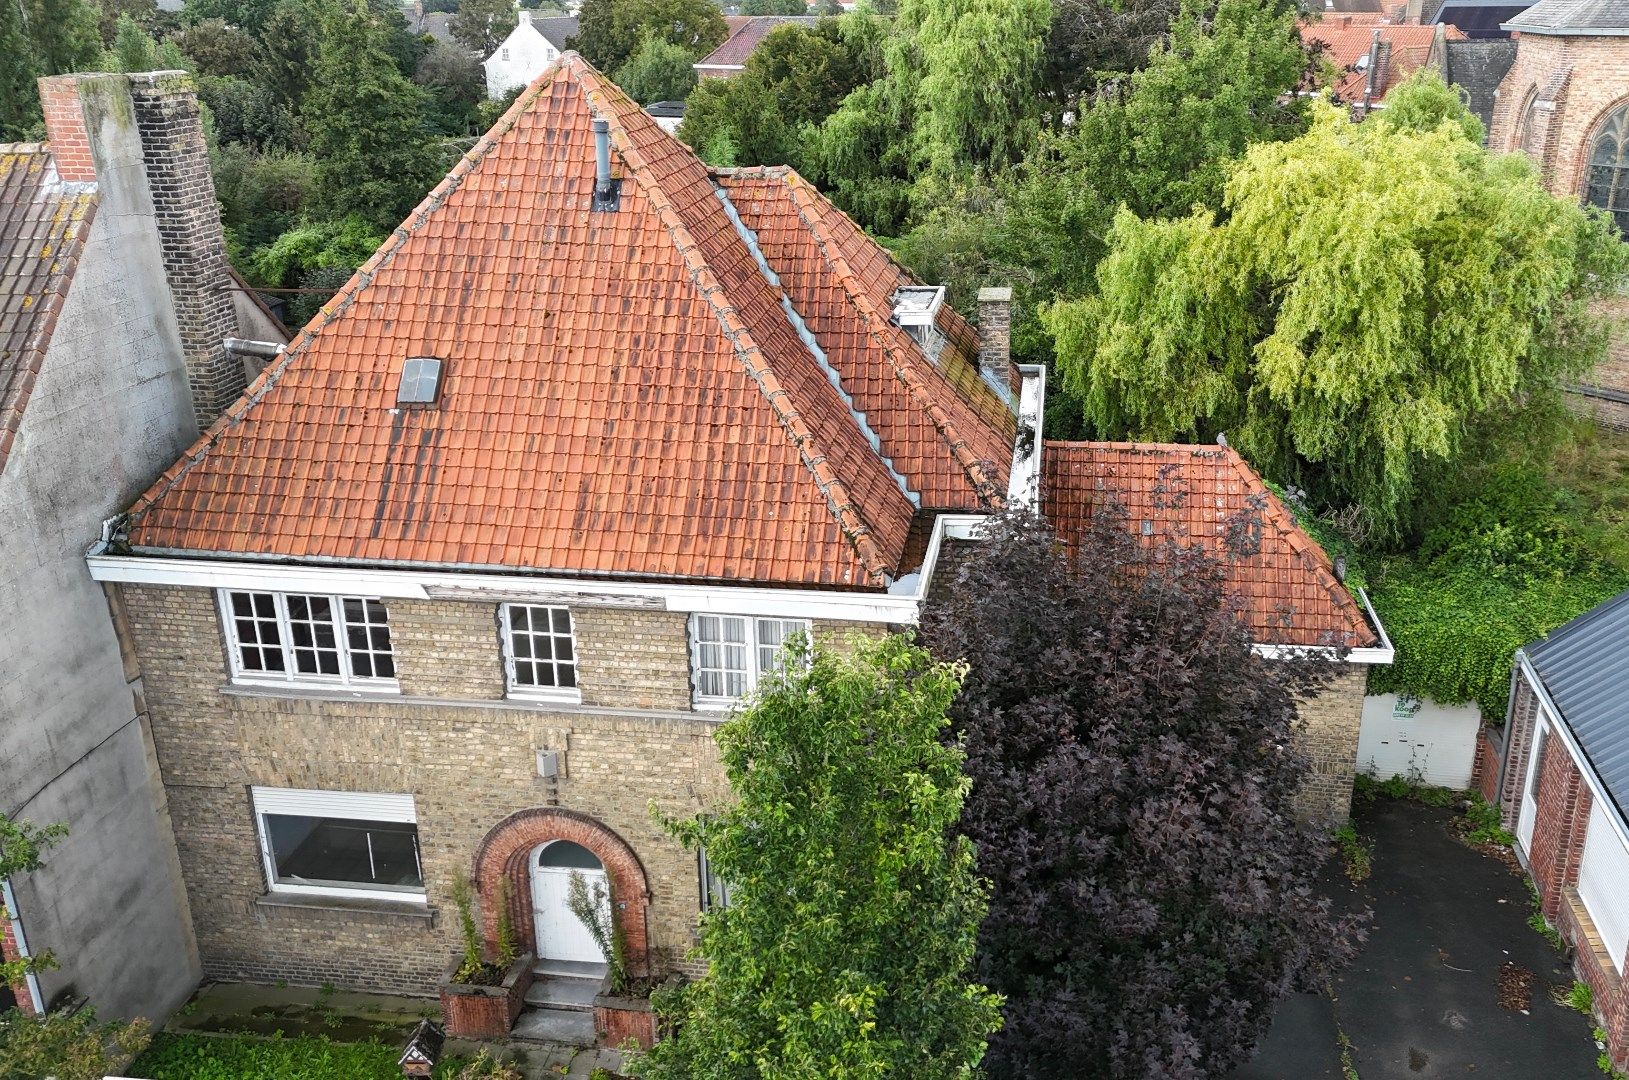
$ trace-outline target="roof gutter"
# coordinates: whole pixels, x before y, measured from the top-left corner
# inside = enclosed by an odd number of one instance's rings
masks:
[[[14,892],[9,879],[0,879],[0,900],[3,904],[9,920],[14,941],[19,959],[28,959],[32,955],[28,947]],[[25,982],[32,998],[35,1014],[43,1014],[45,1003],[37,977],[31,970],[25,973]]]
[[[1550,695],[1541,677],[1524,649],[1517,649],[1515,656],[1516,663],[1526,676],[1553,728],[1562,738],[1575,762],[1580,764],[1579,772],[1594,798],[1615,810],[1606,816],[1622,844],[1629,849],[1629,821],[1625,817],[1627,812],[1605,788],[1589,756],[1584,750],[1566,721],[1563,713]]]
[[[1257,644],[1252,647],[1257,654],[1270,659],[1282,659],[1310,657],[1344,661],[1352,664],[1375,665],[1389,665],[1395,662],[1395,649],[1365,590],[1358,588],[1357,595],[1380,640],[1380,645],[1347,649],[1331,646],[1309,646],[1266,644]]]

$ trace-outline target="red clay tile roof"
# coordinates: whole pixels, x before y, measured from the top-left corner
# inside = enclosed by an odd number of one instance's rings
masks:
[[[1225,562],[1229,586],[1242,602],[1244,616],[1257,641],[1266,644],[1370,647],[1379,640],[1355,599],[1336,578],[1325,552],[1296,525],[1290,513],[1235,450],[1212,445],[1047,442],[1043,449],[1043,510],[1064,541],[1074,541],[1105,497],[1112,497],[1127,510],[1130,526],[1154,539],[1173,538],[1218,550],[1225,527],[1243,514],[1261,518],[1259,551]]]
[[[819,21],[817,17],[803,16],[750,16],[744,18],[739,27],[732,27],[730,36],[710,53],[695,63],[697,68],[718,67],[735,68],[744,66],[751,54],[771,32],[784,25],[815,26]]]
[[[1366,70],[1358,70],[1357,66],[1370,51],[1374,33],[1378,31],[1384,48],[1371,103],[1381,102],[1389,91],[1426,62],[1437,29],[1436,25],[1394,24],[1377,14],[1356,13],[1352,14],[1329,14],[1314,22],[1303,22],[1300,27],[1303,40],[1325,44],[1327,59],[1341,71],[1334,88],[1339,101],[1361,102],[1369,76]],[[1466,36],[1456,27],[1448,25],[1443,28],[1447,39],[1462,40]]]
[[[798,316],[851,331],[864,317],[840,311],[842,271],[812,265],[807,244],[780,237],[786,293],[758,261],[748,223],[732,221],[733,203],[696,157],[573,53],[540,77],[250,390],[132,509],[129,539],[134,549],[875,588],[900,571],[917,504],[972,509],[995,504],[1006,480],[1002,430],[986,423],[921,356],[908,361],[843,334],[829,344],[830,371],[796,326]],[[432,408],[396,408],[397,379],[405,357],[445,358],[440,402]],[[591,212],[594,117],[608,119],[622,200],[617,213]],[[766,193],[745,216],[785,225],[791,198]],[[802,183],[788,172],[779,183],[794,194]]]
[[[40,144],[0,145],[0,471],[4,470],[94,215],[98,199],[93,186],[61,182],[47,147]]]

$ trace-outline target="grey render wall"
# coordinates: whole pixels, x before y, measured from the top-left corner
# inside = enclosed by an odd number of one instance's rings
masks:
[[[101,203],[0,485],[0,812],[38,823],[67,822],[72,832],[40,872],[16,880],[18,907],[31,950],[53,949],[63,968],[39,978],[47,1002],[70,984],[105,1016],[165,1016],[189,995],[199,971],[162,785],[157,782],[149,736],[128,684],[104,594],[85,569],[84,549],[99,533],[101,520],[124,509],[198,434],[133,124],[114,108],[100,119],[107,152],[97,159]]]

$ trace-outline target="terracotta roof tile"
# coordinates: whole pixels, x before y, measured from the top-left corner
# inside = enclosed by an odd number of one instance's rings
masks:
[[[1377,14],[1328,14],[1318,21],[1302,23],[1300,29],[1304,41],[1324,43],[1328,58],[1340,71],[1334,90],[1341,101],[1361,102],[1369,75],[1357,68],[1369,53],[1376,31],[1384,48],[1378,75],[1379,82],[1370,102],[1381,102],[1389,91],[1426,62],[1437,29],[1436,25],[1396,24]],[[1466,35],[1454,26],[1448,25],[1443,28],[1447,40],[1463,40]]]
[[[983,456],[998,453],[1006,436],[944,381],[853,333],[862,316],[833,313],[833,289],[803,243],[777,232],[773,260],[790,259],[784,281],[759,261],[753,230],[697,158],[573,53],[542,76],[235,405],[133,509],[129,541],[139,549],[651,576],[876,587],[899,570],[923,490],[957,508],[990,504]],[[401,362],[417,354],[445,359],[440,401],[430,408],[395,407]],[[591,212],[594,117],[608,119],[622,201],[616,213]],[[864,409],[873,400],[893,431],[874,449]],[[812,346],[797,322],[838,326],[828,349]],[[885,393],[879,385],[910,375],[923,385]],[[791,222],[776,202],[775,223]]]
[[[1260,643],[1370,647],[1379,640],[1355,599],[1336,578],[1327,555],[1294,521],[1290,513],[1235,450],[1212,445],[1047,442],[1043,451],[1043,506],[1045,515],[1065,541],[1073,541],[1107,497],[1124,506],[1131,527],[1152,541],[1170,537],[1218,551],[1228,522],[1251,516],[1260,517],[1261,533],[1255,554],[1225,561],[1229,584],[1244,606],[1244,615]]]
[[[4,469],[97,207],[97,196],[93,185],[64,183],[59,178],[48,148],[40,144],[0,144],[0,472]]]

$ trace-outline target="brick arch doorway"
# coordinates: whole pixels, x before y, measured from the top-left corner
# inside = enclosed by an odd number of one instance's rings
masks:
[[[507,880],[509,887],[509,918],[522,949],[536,954],[537,944],[533,917],[532,866],[534,852],[553,841],[566,840],[584,848],[601,862],[611,889],[613,915],[624,939],[629,973],[638,976],[649,974],[647,928],[650,894],[646,873],[631,847],[614,831],[588,815],[558,808],[536,808],[515,812],[492,828],[483,840],[475,858],[474,877],[480,897],[484,937],[489,950],[496,950],[498,912],[501,894],[500,883]]]

